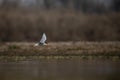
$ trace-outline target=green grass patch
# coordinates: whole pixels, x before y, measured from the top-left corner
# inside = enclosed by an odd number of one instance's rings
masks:
[[[31,60],[50,60],[48,59],[52,60],[50,59],[55,60],[66,60],[64,59],[70,60],[68,59],[72,60],[71,59],[75,60],[73,59],[78,60],[89,60],[87,61],[92,60],[107,60],[116,61],[120,61],[120,56],[0,56],[0,62],[9,62],[13,61],[14,62],[22,61]]]

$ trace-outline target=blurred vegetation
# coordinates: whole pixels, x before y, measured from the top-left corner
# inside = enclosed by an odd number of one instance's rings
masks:
[[[96,12],[99,13],[114,11],[118,12],[119,10],[120,12],[120,0],[0,0],[0,8],[5,8],[9,9],[12,8],[19,8],[34,9],[32,8],[37,9],[48,9],[46,10],[53,9],[72,9],[83,12],[92,13]]]
[[[120,60],[120,42],[90,42],[84,41],[86,42],[74,42],[76,43],[70,42],[59,42],[49,43],[49,45],[45,46],[40,46],[36,47],[32,45],[34,45],[34,43],[18,42],[5,43],[5,44],[3,43],[0,47],[0,61],[5,58],[6,61],[7,57],[11,58],[14,57],[13,59],[14,59],[18,60],[20,56],[20,59],[24,59],[28,57],[32,57],[37,59],[41,58],[39,59],[45,58],[49,59],[51,58],[60,59],[58,58],[62,59],[66,58],[70,59],[68,58],[74,58],[78,57],[80,59],[89,59],[87,60],[94,59],[105,59]]]
[[[33,0],[25,0],[28,1],[34,1],[28,4],[28,2],[24,3],[24,4],[20,2],[22,0],[0,0],[0,10],[0,42],[13,41],[34,41],[39,40],[43,32],[45,32],[46,33],[48,37],[48,41],[78,41],[82,40],[89,41],[119,41],[120,39],[120,35],[119,37],[120,31],[120,15],[119,11],[120,9],[120,5],[119,7],[120,1],[118,0],[103,0],[105,1],[99,0],[91,0],[93,1],[85,0]]]
[[[120,31],[120,15],[119,13],[103,14],[99,15],[95,14],[84,14],[80,12],[68,11],[59,11],[55,10],[43,11],[32,11],[14,10],[1,10],[0,13],[0,41],[35,41],[40,39],[40,37],[44,31],[47,34],[49,42],[50,41],[76,41],[83,40],[96,41],[101,41],[108,40],[106,41],[120,40],[120,35],[119,37]]]

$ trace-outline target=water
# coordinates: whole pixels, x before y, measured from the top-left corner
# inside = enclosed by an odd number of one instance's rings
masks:
[[[92,61],[86,60],[71,60],[73,59],[65,60],[61,60],[49,59],[51,60],[46,59],[44,60],[36,60],[16,62],[1,62],[0,65],[0,80],[120,80],[120,62],[118,61],[112,61],[106,60],[108,61],[96,60],[97,61],[93,60]]]

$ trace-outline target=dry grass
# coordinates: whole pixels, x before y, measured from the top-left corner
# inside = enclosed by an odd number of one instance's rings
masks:
[[[0,47],[0,62],[16,61],[32,60],[51,59],[68,59],[87,60],[109,60],[116,61],[120,60],[120,42],[51,42],[46,46],[41,46],[35,47],[34,44],[36,43],[19,42],[21,43],[14,42],[12,43],[2,43]]]
[[[28,43],[23,42],[19,43],[7,43],[1,44],[0,49],[0,56],[90,56],[88,55],[93,56],[120,56],[120,42],[57,42],[59,43],[53,42],[50,43],[46,46],[40,46],[36,47],[35,48],[34,43]]]

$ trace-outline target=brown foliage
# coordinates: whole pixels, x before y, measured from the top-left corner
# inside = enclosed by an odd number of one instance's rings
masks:
[[[106,41],[120,40],[120,35],[119,37],[120,31],[120,14],[118,13],[100,14],[102,15],[92,14],[84,14],[80,12],[71,11],[67,10],[57,11],[59,10],[49,10],[45,11],[45,10],[36,11],[30,10],[31,11],[19,10],[1,10],[0,13],[0,41],[32,41],[39,40],[43,32],[45,32],[46,33],[48,37],[48,41],[77,41],[82,40],[97,41],[101,41],[108,40]]]

